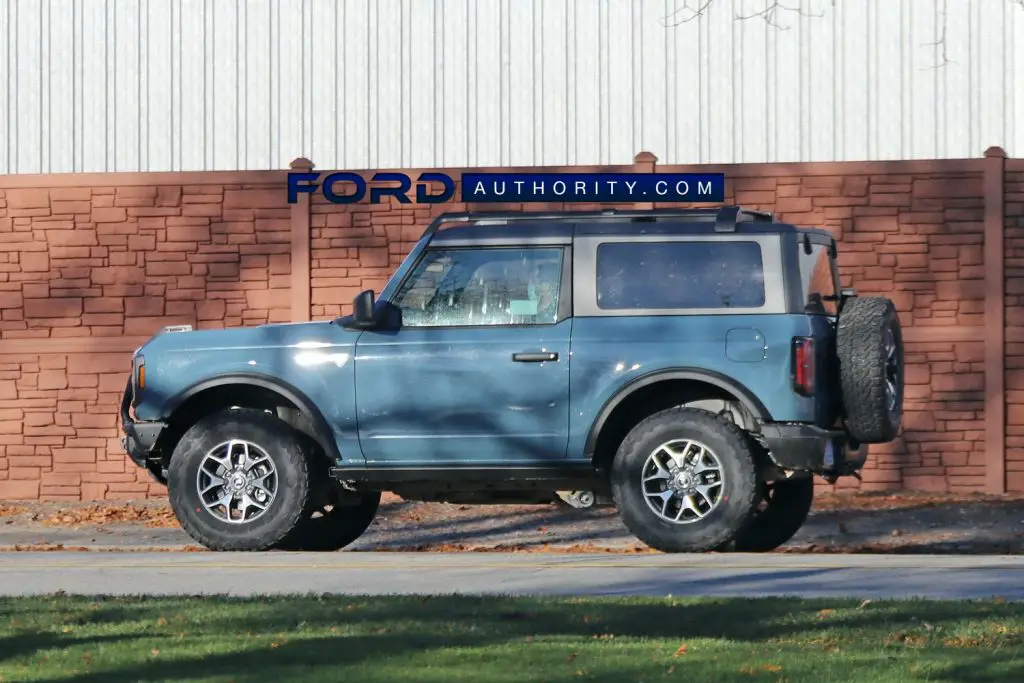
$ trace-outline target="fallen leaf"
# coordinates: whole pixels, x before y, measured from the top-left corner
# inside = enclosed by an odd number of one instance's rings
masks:
[[[277,649],[279,646],[280,645],[276,642],[271,642],[270,645],[271,649]]]
[[[159,626],[164,626],[168,624],[168,620],[163,617],[159,617],[156,623]]]
[[[687,653],[688,649],[688,644],[681,644],[678,648],[673,655],[673,657],[678,657]]]
[[[818,618],[822,618],[823,619],[829,617],[834,611],[834,609],[821,609],[817,614]]]
[[[153,648],[155,649],[151,649],[150,653],[152,656],[156,656],[160,653],[159,649]]]
[[[873,602],[871,599],[866,599],[858,606],[857,610],[863,609]]]
[[[667,670],[666,671],[667,674],[671,674],[675,672],[676,668],[677,667],[673,664],[674,665],[669,666]]]
[[[765,671],[776,673],[782,671],[782,666],[778,665],[770,664],[764,664],[761,668]]]
[[[577,657],[577,654],[574,653],[567,656],[565,661],[567,662],[565,663],[570,663],[574,661]]]

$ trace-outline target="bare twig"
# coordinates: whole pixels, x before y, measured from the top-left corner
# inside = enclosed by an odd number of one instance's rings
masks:
[[[683,6],[675,10],[667,17],[662,22],[665,27],[675,27],[698,19],[704,15],[708,9],[714,2],[714,0],[696,0],[696,7],[689,7],[690,0],[684,0]]]
[[[942,0],[939,15],[941,18],[938,23],[935,41],[923,44],[926,47],[930,47],[934,48],[936,55],[936,63],[926,69],[932,70],[944,67],[953,62],[949,58],[947,50],[947,37],[948,21],[946,0]],[[1019,3],[1024,0],[1014,0]]]
[[[776,15],[781,12],[788,12],[797,14],[799,16],[814,17],[819,18],[825,16],[820,13],[810,13],[805,11],[799,7],[790,7],[778,1],[774,1],[769,3],[767,7],[762,10],[745,15],[736,15],[735,20],[742,21],[757,18],[762,19],[768,26],[781,30],[787,30],[791,27],[777,23]]]

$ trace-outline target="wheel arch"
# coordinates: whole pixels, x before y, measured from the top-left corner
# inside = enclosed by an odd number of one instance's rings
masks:
[[[688,385],[694,388],[712,388],[717,391],[717,399],[734,401],[756,422],[764,422],[771,421],[771,415],[764,403],[748,389],[734,380],[718,372],[696,368],[681,367],[654,371],[633,379],[622,386],[604,403],[593,422],[586,438],[584,450],[585,457],[592,458],[598,455],[598,447],[601,436],[616,414],[617,409],[627,405],[631,398],[636,399],[640,392],[655,389],[659,384],[667,387]]]
[[[194,423],[194,419],[219,408],[228,407],[226,403],[245,407],[289,407],[297,411],[307,424],[291,424],[297,429],[304,432],[318,444],[329,459],[340,462],[341,457],[329,424],[315,403],[298,388],[283,380],[258,373],[229,373],[203,380],[189,387],[166,401],[161,412],[169,424],[182,423]],[[259,391],[236,402],[225,402],[226,391],[235,388]],[[283,406],[275,401],[273,406],[266,406],[262,403],[271,397],[284,401]],[[179,430],[169,430],[172,439]],[[170,452],[164,451],[165,460],[170,457]],[[192,424],[185,424],[185,430]]]

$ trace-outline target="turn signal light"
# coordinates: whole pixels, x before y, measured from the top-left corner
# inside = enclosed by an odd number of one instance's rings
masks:
[[[145,389],[145,369],[144,360],[141,358],[139,358],[139,362],[137,370],[137,387],[141,389]]]

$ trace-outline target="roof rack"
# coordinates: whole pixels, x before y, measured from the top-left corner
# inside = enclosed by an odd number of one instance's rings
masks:
[[[633,210],[607,209],[596,211],[541,212],[493,211],[447,213],[436,217],[423,233],[421,239],[434,235],[443,224],[450,223],[510,222],[544,220],[555,221],[573,221],[581,219],[598,220],[604,219],[642,221],[650,221],[662,218],[674,218],[700,222],[715,222],[714,232],[735,232],[737,223],[750,222],[776,222],[773,213],[747,209],[737,206],[725,206],[717,208],[693,209],[665,209]]]

